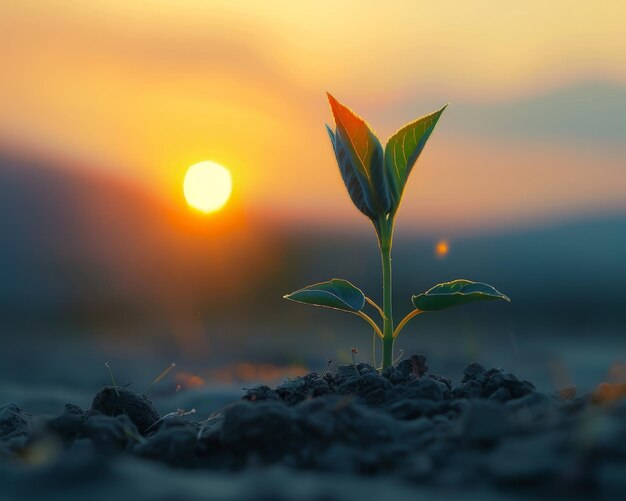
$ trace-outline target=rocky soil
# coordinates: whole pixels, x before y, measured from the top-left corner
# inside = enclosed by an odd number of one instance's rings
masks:
[[[134,498],[170,499],[172,489],[181,499],[199,499],[213,488],[213,499],[346,499],[364,492],[395,493],[398,500],[417,492],[464,497],[528,496],[621,499],[626,491],[626,399],[599,402],[596,395],[575,398],[573,390],[550,395],[536,391],[534,385],[504,371],[471,363],[457,382],[429,373],[424,356],[415,355],[380,374],[368,364],[343,365],[322,374],[312,373],[286,381],[275,388],[259,386],[247,390],[240,401],[232,403],[207,420],[182,409],[160,417],[147,398],[123,387],[105,387],[94,397],[91,409],[83,410],[69,403],[59,416],[33,417],[11,403],[0,408],[0,483],[6,493],[20,499],[42,495],[33,485],[46,485],[46,494],[59,493],[59,499],[73,499],[88,493],[95,499],[123,478]],[[133,480],[146,479],[155,486],[154,492],[133,486]],[[232,487],[242,478],[253,479],[243,487]],[[255,481],[265,485],[264,489],[252,488]],[[127,473],[138,470],[132,478]]]

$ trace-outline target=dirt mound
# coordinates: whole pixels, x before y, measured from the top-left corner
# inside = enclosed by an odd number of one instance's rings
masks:
[[[68,453],[80,444],[110,458],[124,454],[182,467],[234,472],[267,466],[291,469],[393,478],[435,488],[480,489],[527,489],[530,494],[611,493],[620,491],[626,469],[626,406],[623,401],[599,405],[590,398],[569,398],[537,392],[532,384],[502,370],[471,364],[466,368],[458,384],[428,371],[424,356],[414,356],[380,373],[367,364],[345,365],[323,374],[312,373],[283,382],[275,388],[263,385],[247,390],[241,400],[226,407],[218,416],[200,423],[180,414],[160,418],[147,399],[124,388],[105,388],[95,397],[92,409],[86,412],[69,404],[61,415],[41,420],[42,425],[34,426],[33,419],[11,404],[0,409],[0,456],[24,457],[45,438],[55,437]]]

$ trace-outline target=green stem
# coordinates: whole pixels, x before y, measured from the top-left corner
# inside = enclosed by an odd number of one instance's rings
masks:
[[[384,338],[382,342],[383,348],[383,358],[382,371],[389,367],[393,364],[393,351],[394,337]]]
[[[380,228],[379,241],[382,265],[383,291],[383,310],[384,314],[383,325],[383,354],[382,369],[385,369],[393,364],[393,347],[394,341],[393,332],[394,330],[392,308],[392,266],[391,255],[393,231],[393,218],[389,216],[389,219],[380,221]]]

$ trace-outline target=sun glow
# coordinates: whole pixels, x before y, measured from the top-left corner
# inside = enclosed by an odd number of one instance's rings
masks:
[[[227,202],[231,195],[232,189],[232,179],[230,171],[224,167],[212,161],[205,161],[193,165],[188,169],[185,176],[183,189],[186,201],[192,207],[202,212],[207,213],[215,212],[223,207]]]

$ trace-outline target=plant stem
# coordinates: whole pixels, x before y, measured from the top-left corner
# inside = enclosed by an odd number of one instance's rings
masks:
[[[383,348],[383,358],[382,371],[389,367],[393,364],[393,348],[394,340],[392,336],[388,338],[384,338],[382,342]]]
[[[392,266],[391,255],[393,231],[393,219],[390,215],[389,219],[380,221],[380,228],[379,241],[382,265],[383,291],[383,310],[384,314],[383,323],[383,354],[382,369],[385,369],[393,364],[393,346],[394,342],[393,331],[394,330],[392,308]]]

